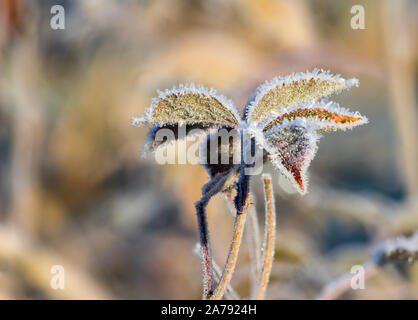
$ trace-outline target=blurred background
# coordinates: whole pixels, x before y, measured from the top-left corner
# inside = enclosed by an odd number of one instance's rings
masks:
[[[325,135],[310,169],[310,192],[304,197],[295,194],[271,166],[266,165],[264,170],[273,174],[278,219],[277,248],[267,299],[314,299],[327,283],[369,259],[376,244],[390,237],[408,235],[418,229],[417,56],[418,5],[417,1],[251,0],[190,0],[58,1],[0,0],[0,299],[201,299],[201,265],[193,250],[198,238],[194,206],[208,177],[203,167],[189,165],[158,166],[152,157],[143,159],[138,151],[143,147],[147,129],[130,127],[130,117],[143,114],[158,90],[189,80],[215,88],[232,99],[241,108],[258,84],[277,76],[318,67],[360,79],[361,86],[332,98],[343,106],[360,112],[369,118],[370,124],[345,132]],[[418,268],[416,264],[406,268],[384,268],[367,281],[365,290],[350,291],[341,297],[348,299],[418,299]],[[214,255],[219,265],[224,264],[232,231],[233,219],[223,199],[217,195],[207,209]],[[242,296],[247,295],[251,282],[248,249],[244,242],[232,284]],[[51,7],[56,4],[65,7],[65,30],[53,30],[50,25]],[[364,5],[366,29],[352,30],[350,9],[356,4]],[[62,265],[65,270],[65,290],[53,290],[50,285],[52,265]],[[262,229],[264,210],[261,178],[254,176],[252,188]]]

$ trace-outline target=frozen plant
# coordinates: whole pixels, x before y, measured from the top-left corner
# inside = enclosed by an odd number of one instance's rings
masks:
[[[373,256],[370,260],[363,264],[364,276],[365,278],[369,278],[388,265],[392,264],[399,267],[404,266],[408,264],[413,265],[418,259],[418,231],[416,231],[409,237],[405,237],[403,236],[386,240],[379,244],[374,250]],[[324,287],[317,299],[326,300],[336,299],[349,289],[351,284],[352,274],[348,273],[331,282]]]
[[[204,299],[221,298],[226,290],[234,268],[244,226],[246,211],[251,204],[250,195],[250,175],[247,170],[252,164],[246,162],[245,152],[262,149],[263,161],[270,160],[277,169],[290,180],[300,194],[305,194],[308,186],[307,169],[317,150],[317,145],[322,133],[338,130],[346,130],[368,122],[367,118],[358,113],[342,108],[336,103],[325,99],[330,95],[360,84],[357,79],[345,79],[328,71],[316,69],[311,72],[298,73],[276,78],[261,85],[248,100],[244,108],[243,117],[233,102],[214,90],[192,84],[174,87],[170,90],[159,91],[144,116],[132,118],[132,126],[152,125],[144,152],[153,151],[167,143],[155,140],[158,129],[171,129],[177,139],[180,126],[188,134],[199,128],[208,138],[201,144],[208,157],[211,153],[220,151],[210,149],[210,140],[218,138],[214,134],[222,129],[239,131],[241,138],[240,149],[241,155],[239,163],[216,163],[201,161],[210,175],[210,180],[202,189],[202,198],[195,204],[200,234],[200,246],[203,268]],[[224,271],[216,288],[213,282],[212,259],[206,215],[206,207],[210,199],[217,193],[222,193],[236,210],[234,234]],[[264,251],[264,259],[260,277],[262,283],[258,282],[258,289],[253,290],[257,298],[262,297],[269,272],[267,264],[271,265],[272,258]],[[270,182],[270,178],[263,177],[267,203],[267,214],[273,210]],[[266,228],[265,243],[271,251],[271,225]],[[236,148],[232,143],[227,151]],[[243,139],[244,135],[249,135],[249,141]],[[273,223],[272,218],[265,221]]]
[[[412,236],[408,238],[404,237],[399,237],[395,239],[391,239],[384,242],[378,246],[373,257],[374,262],[378,265],[381,266],[388,264],[392,262],[404,262],[413,263],[418,260],[418,230]]]

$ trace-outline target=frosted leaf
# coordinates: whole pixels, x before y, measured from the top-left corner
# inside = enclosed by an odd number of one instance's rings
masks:
[[[368,122],[367,118],[359,114],[340,107],[337,103],[323,99],[319,101],[311,101],[307,100],[304,104],[300,104],[287,108],[280,108],[279,112],[273,114],[259,126],[263,133],[263,141],[264,147],[267,151],[272,162],[295,186],[300,193],[305,193],[307,188],[307,182],[306,171],[317,150],[318,133],[340,129],[345,130]]]
[[[291,181],[297,190],[302,194],[306,193],[308,185],[308,181],[306,173],[310,163],[316,153],[319,136],[316,132],[309,127],[309,125],[301,120],[297,121],[290,121],[286,120],[284,123],[276,125],[268,130],[264,131],[264,147],[269,154],[269,157],[274,166]]]
[[[237,127],[240,122],[240,117],[238,109],[234,106],[233,102],[222,95],[220,95],[213,89],[208,89],[202,86],[195,86],[193,83],[189,85],[180,85],[179,88],[174,87],[170,90],[160,91],[158,97],[154,98],[151,105],[144,116],[131,119],[134,126],[141,126],[147,124],[155,124],[159,126],[178,124],[185,124],[189,125],[202,124],[206,126],[222,126]]]
[[[282,108],[279,112],[274,114],[263,123],[262,127],[264,131],[268,130],[277,125],[282,123],[286,120],[290,121],[304,118],[316,131],[321,132],[350,129],[357,126],[367,123],[368,119],[357,112],[352,112],[347,109],[341,107],[336,103],[323,99],[320,101],[308,101],[302,105],[296,105],[286,109]]]
[[[287,108],[298,103],[303,103],[306,99],[315,100],[322,98],[349,88],[353,86],[358,86],[360,82],[356,79],[350,79],[346,80],[338,75],[333,75],[328,71],[314,69],[312,72],[296,73],[282,77],[277,77],[272,80],[265,83],[258,87],[255,96],[246,109],[246,118],[250,121],[262,122],[269,117],[272,111],[276,111],[282,108]]]

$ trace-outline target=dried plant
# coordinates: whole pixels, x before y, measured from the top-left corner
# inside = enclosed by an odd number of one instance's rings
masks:
[[[418,260],[418,230],[410,237],[399,237],[395,239],[390,239],[383,242],[376,247],[372,259],[363,265],[364,273],[364,277],[368,278],[374,275],[379,269],[391,264],[397,265],[412,264]],[[317,298],[323,300],[328,300],[335,299],[350,289],[351,280],[353,275],[350,273],[344,275],[328,284]]]
[[[234,271],[245,223],[246,211],[252,205],[249,197],[250,189],[250,175],[248,171],[254,163],[246,163],[245,153],[260,149],[263,162],[270,159],[274,166],[291,181],[300,194],[305,194],[307,190],[307,169],[316,152],[321,133],[338,130],[346,130],[368,122],[367,118],[356,112],[351,112],[326,99],[330,95],[360,84],[357,79],[345,79],[328,71],[315,69],[311,72],[297,73],[283,77],[278,77],[260,86],[247,102],[243,118],[234,103],[214,90],[192,84],[159,92],[144,116],[132,118],[132,126],[154,125],[149,132],[144,152],[153,151],[171,141],[156,141],[156,134],[161,129],[171,129],[176,139],[180,139],[179,132],[180,128],[185,130],[187,136],[199,129],[208,137],[202,144],[201,152],[207,155],[204,160],[216,153],[222,155],[225,149],[210,150],[211,140],[219,138],[213,133],[219,133],[222,129],[239,131],[242,142],[238,145],[230,142],[226,149],[230,161],[236,148],[240,150],[241,158],[239,164],[201,161],[212,179],[202,188],[202,198],[195,204],[200,234],[200,244],[203,268],[204,299],[222,298]],[[234,232],[225,268],[216,287],[214,287],[212,259],[206,215],[206,207],[212,197],[218,193],[223,193],[228,200],[232,200],[236,211]],[[264,296],[273,258],[274,238],[274,209],[272,191],[269,178],[265,177],[266,211],[267,216],[266,225],[265,251],[254,294],[255,299]],[[251,138],[246,141],[245,133]]]

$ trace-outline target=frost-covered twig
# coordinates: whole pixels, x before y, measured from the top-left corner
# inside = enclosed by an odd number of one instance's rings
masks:
[[[225,297],[230,300],[239,300],[240,298],[238,294],[232,287],[230,284],[228,284],[225,293]],[[222,275],[222,271],[221,269],[214,259],[212,259],[213,272],[215,281],[218,282],[220,281]],[[194,250],[194,253],[201,258],[201,247],[199,243],[197,243]]]
[[[379,266],[383,266],[389,263],[394,262],[402,262],[413,263],[418,260],[418,230],[412,236],[408,238],[402,237],[397,238],[388,240],[379,245],[376,250],[374,254],[373,259],[374,263]]]
[[[272,266],[274,258],[275,244],[275,236],[276,220],[275,207],[272,186],[271,179],[270,175],[265,174],[263,177],[265,196],[265,210],[266,212],[265,231],[263,247],[263,261],[258,280],[252,296],[253,298],[258,300],[263,299],[267,286],[270,276]]]
[[[372,260],[363,265],[365,279],[375,274],[379,269],[379,268],[391,263],[406,262],[412,264],[418,260],[418,230],[410,238],[403,237],[399,237],[395,239],[390,239],[380,244],[375,251]],[[336,299],[350,288],[352,276],[352,274],[348,273],[333,281],[326,286],[325,287],[320,294],[317,299],[324,300]]]
[[[248,217],[247,217],[245,230],[251,264],[251,271],[250,278],[252,282],[253,287],[255,286],[259,272],[261,268],[261,255],[260,234],[258,218],[254,203],[248,208]],[[225,199],[228,207],[231,213],[235,216],[235,210],[233,198],[231,195],[225,195]],[[249,194],[251,198],[254,199],[253,195]]]
[[[216,289],[214,293],[211,297],[214,301],[222,298],[229,283],[232,277],[233,272],[234,272],[243,234],[245,226],[246,217],[249,204],[249,198],[247,198],[247,205],[245,205],[241,213],[237,213],[235,217],[233,236],[231,241],[230,248],[228,254],[226,263],[223,271],[222,276]]]
[[[213,196],[219,192],[233,170],[232,170],[226,174],[218,174],[206,184],[202,187],[202,197],[195,205],[200,237],[200,242],[202,254],[201,255],[202,259],[203,281],[203,299],[209,299],[213,292],[213,281],[212,258],[209,238],[209,234],[206,216],[206,207]]]

